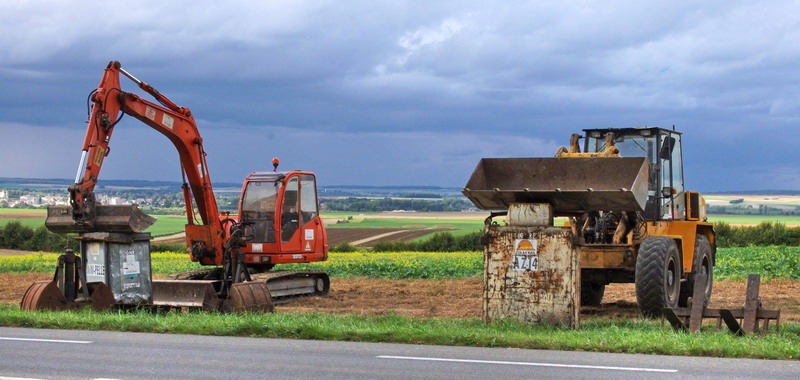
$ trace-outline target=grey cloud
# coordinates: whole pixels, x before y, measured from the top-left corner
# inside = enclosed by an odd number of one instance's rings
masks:
[[[676,124],[686,132],[687,178],[703,188],[755,184],[755,175],[743,173],[799,158],[796,148],[800,139],[795,131],[800,103],[798,95],[800,24],[796,2],[755,3],[742,1],[672,2],[592,1],[576,3],[555,1],[505,2],[355,1],[193,2],[191,8],[179,3],[142,0],[135,6],[117,2],[4,2],[0,4],[0,45],[8,48],[0,49],[0,123],[20,125],[58,126],[82,135],[86,95],[96,84],[108,59],[120,60],[125,67],[198,115],[206,141],[224,151],[253,133],[270,145],[298,139],[327,155],[318,161],[306,154],[293,153],[290,143],[278,144],[282,154],[317,165],[338,179],[360,182],[398,183],[397,175],[459,185],[453,168],[469,171],[480,156],[551,154],[551,147],[565,143],[570,132],[591,127]],[[356,171],[341,170],[359,159],[380,163],[384,152],[393,171],[376,169],[359,181]],[[242,153],[219,163],[221,172],[240,171],[257,157]],[[724,162],[733,168],[726,176],[704,175],[707,166],[695,162]],[[796,181],[777,173],[771,187],[796,186]],[[736,167],[748,180],[733,180]],[[392,141],[398,142],[385,149],[371,149]],[[141,179],[153,174],[133,171]]]

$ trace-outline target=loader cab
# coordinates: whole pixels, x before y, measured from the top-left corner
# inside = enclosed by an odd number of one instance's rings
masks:
[[[248,240],[246,247],[242,248],[246,255],[246,262],[257,264],[268,264],[319,261],[310,256],[326,257],[327,253],[327,243],[323,224],[320,218],[315,175],[309,172],[295,171],[282,172],[253,172],[247,178],[243,186],[240,202],[240,222],[247,227]]]
[[[584,152],[603,152],[606,144],[605,137],[609,132],[614,134],[614,144],[618,148],[620,157],[646,157],[649,165],[648,197],[644,213],[645,220],[662,220],[685,219],[686,212],[682,158],[681,132],[654,127],[629,128],[585,129]]]

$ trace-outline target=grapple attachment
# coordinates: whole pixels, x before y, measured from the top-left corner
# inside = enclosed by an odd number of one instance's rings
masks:
[[[480,209],[491,210],[506,210],[511,203],[548,203],[553,205],[555,215],[577,215],[590,211],[640,211],[644,210],[648,194],[648,164],[645,158],[633,157],[629,158],[482,158],[462,192]]]
[[[56,233],[114,232],[133,233],[143,232],[157,220],[144,213],[135,205],[98,205],[94,207],[95,213],[92,221],[77,221],[73,219],[71,206],[48,206],[45,225],[49,231]]]

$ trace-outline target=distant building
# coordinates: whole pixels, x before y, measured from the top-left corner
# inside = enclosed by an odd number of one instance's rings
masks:
[[[24,203],[33,206],[38,206],[42,205],[42,201],[41,198],[35,195],[29,194],[25,194],[27,195],[22,195],[20,198],[20,203]]]

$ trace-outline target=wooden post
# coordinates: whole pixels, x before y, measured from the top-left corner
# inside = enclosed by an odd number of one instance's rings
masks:
[[[695,278],[689,325],[690,332],[698,332],[702,324],[704,310],[706,306],[705,297],[705,287],[707,275],[704,273],[698,273]]]
[[[748,280],[744,310],[742,329],[745,334],[749,334],[759,330],[756,321],[757,313],[759,306],[760,275],[756,274],[752,274],[748,276]]]

